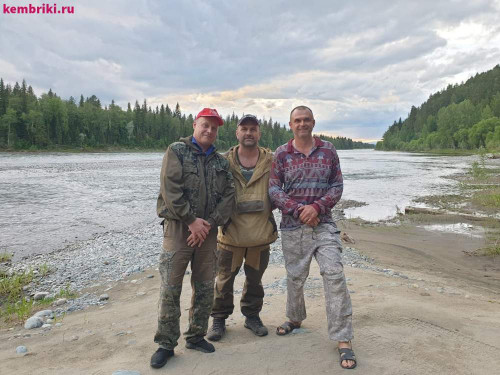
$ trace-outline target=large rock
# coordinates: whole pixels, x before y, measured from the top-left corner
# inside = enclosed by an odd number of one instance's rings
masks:
[[[26,329],[32,329],[41,327],[43,324],[43,319],[37,316],[33,316],[26,320],[24,327]]]

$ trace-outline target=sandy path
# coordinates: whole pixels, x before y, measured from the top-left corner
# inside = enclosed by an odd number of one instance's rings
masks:
[[[295,374],[337,374],[346,373],[339,366],[334,344],[327,339],[323,292],[317,265],[313,261],[306,297],[308,317],[303,326],[306,332],[285,337],[276,336],[273,329],[284,321],[285,294],[279,289],[268,289],[264,307],[261,317],[270,330],[270,336],[259,338],[243,327],[243,320],[238,307],[229,323],[228,334],[216,346],[217,351],[210,355],[185,349],[182,337],[175,356],[163,369],[154,370],[149,367],[149,358],[156,348],[152,340],[155,328],[159,278],[155,270],[134,276],[136,283],[119,283],[109,292],[110,302],[105,306],[67,315],[63,320],[63,326],[41,334],[40,329],[29,331],[31,338],[14,338],[15,334],[28,332],[21,328],[0,331],[0,374],[110,374],[119,369],[135,370],[143,374]],[[417,235],[412,242],[412,233],[393,232],[389,234],[372,228],[350,227],[359,248],[382,242],[377,236],[382,235],[386,246],[379,245],[374,255],[380,266],[383,259],[395,270],[409,276],[408,280],[366,270],[347,267],[346,274],[353,302],[355,338],[354,347],[359,360],[358,368],[352,373],[380,374],[500,374],[500,299],[494,288],[496,280],[488,281],[487,287],[480,281],[470,282],[459,274],[451,277],[452,272],[443,272],[448,263],[435,258],[432,269],[418,257],[394,253],[406,235],[405,246],[425,258],[426,250],[422,248],[438,240],[431,235],[424,244]],[[185,277],[182,303],[181,329],[186,328],[190,293],[189,277]],[[271,266],[264,276],[264,285],[285,277],[283,267]],[[29,355],[16,355],[15,348],[19,345],[27,345]],[[468,240],[456,241],[465,247],[476,245]],[[238,276],[236,288],[241,288],[243,278]],[[493,278],[499,277],[497,271],[488,270]],[[439,240],[448,241],[455,237],[446,236]],[[152,280],[145,277],[150,273],[156,274]],[[69,341],[75,335],[79,337],[77,341]]]

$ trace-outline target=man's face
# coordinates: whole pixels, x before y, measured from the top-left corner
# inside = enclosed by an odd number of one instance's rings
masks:
[[[197,142],[201,147],[207,148],[211,146],[215,142],[217,134],[218,128],[218,124],[216,120],[210,117],[199,117],[193,124],[193,135]]]
[[[244,122],[236,128],[236,136],[238,140],[240,145],[244,147],[256,147],[261,136],[260,127],[253,122],[249,121],[250,122]]]
[[[295,138],[307,138],[312,136],[312,131],[315,125],[315,121],[312,114],[309,110],[305,109],[296,109],[292,114],[289,124],[291,129],[293,133]]]

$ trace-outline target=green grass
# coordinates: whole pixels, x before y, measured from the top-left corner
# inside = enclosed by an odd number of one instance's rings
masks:
[[[4,253],[0,253],[0,263],[7,262],[9,262],[12,258],[13,255],[9,253],[5,252]]]
[[[45,263],[38,267],[38,271],[40,276],[43,277],[47,276],[51,271],[50,267]]]
[[[12,316],[17,316],[18,319],[22,321],[29,317],[32,311],[33,301],[25,299],[23,292],[23,287],[31,283],[34,277],[32,270],[16,273],[10,276],[6,275],[0,275],[0,304],[2,308],[0,311],[0,315],[5,317],[8,320],[12,320]]]
[[[496,238],[491,238],[487,241],[491,243],[487,246],[479,250],[479,251],[482,255],[491,256],[493,257],[500,256],[500,240],[497,236]]]
[[[7,303],[1,315],[3,315],[7,321],[11,321],[15,316],[20,322],[25,321],[29,317],[30,317],[33,311],[33,307],[34,303],[33,300],[28,300],[24,298],[14,303]]]
[[[477,198],[478,203],[482,205],[483,206],[496,208],[500,208],[500,192],[485,192],[485,193],[478,195]]]
[[[41,300],[36,302],[29,298],[25,297],[23,287],[35,281],[36,280],[32,268],[29,271],[19,272],[12,275],[0,275],[0,317],[3,317],[6,322],[16,320],[23,322],[26,319],[38,308],[50,305],[59,298],[73,299],[78,295],[70,289],[69,284],[65,287],[59,290],[59,292],[52,297]],[[38,269],[39,277],[43,277],[50,273],[50,268],[45,264],[36,268]]]
[[[18,273],[11,276],[4,275],[0,275],[0,300],[6,300],[10,302],[14,302],[20,300],[23,295],[23,287],[29,284],[33,279],[33,271],[29,270],[24,272]]]

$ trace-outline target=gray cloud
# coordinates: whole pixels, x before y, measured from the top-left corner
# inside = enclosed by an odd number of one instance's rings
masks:
[[[468,1],[340,1],[221,1],[213,2],[197,0],[175,1],[89,1],[74,3],[75,15],[2,15],[0,26],[0,74],[8,83],[25,79],[36,88],[45,91],[51,88],[63,97],[95,94],[106,103],[114,99],[121,105],[146,98],[152,103],[167,101],[171,105],[180,102],[185,111],[192,112],[211,103],[227,113],[253,112],[286,123],[289,109],[294,104],[306,102],[318,107],[318,129],[338,132],[351,137],[377,138],[399,116],[405,117],[412,105],[418,105],[432,93],[466,74],[489,69],[499,61],[500,47],[490,41],[497,40],[500,8],[498,2],[486,0]],[[484,44],[459,48],[441,30],[453,30],[467,23],[483,25]],[[69,0],[62,0],[58,5],[69,5]]]

